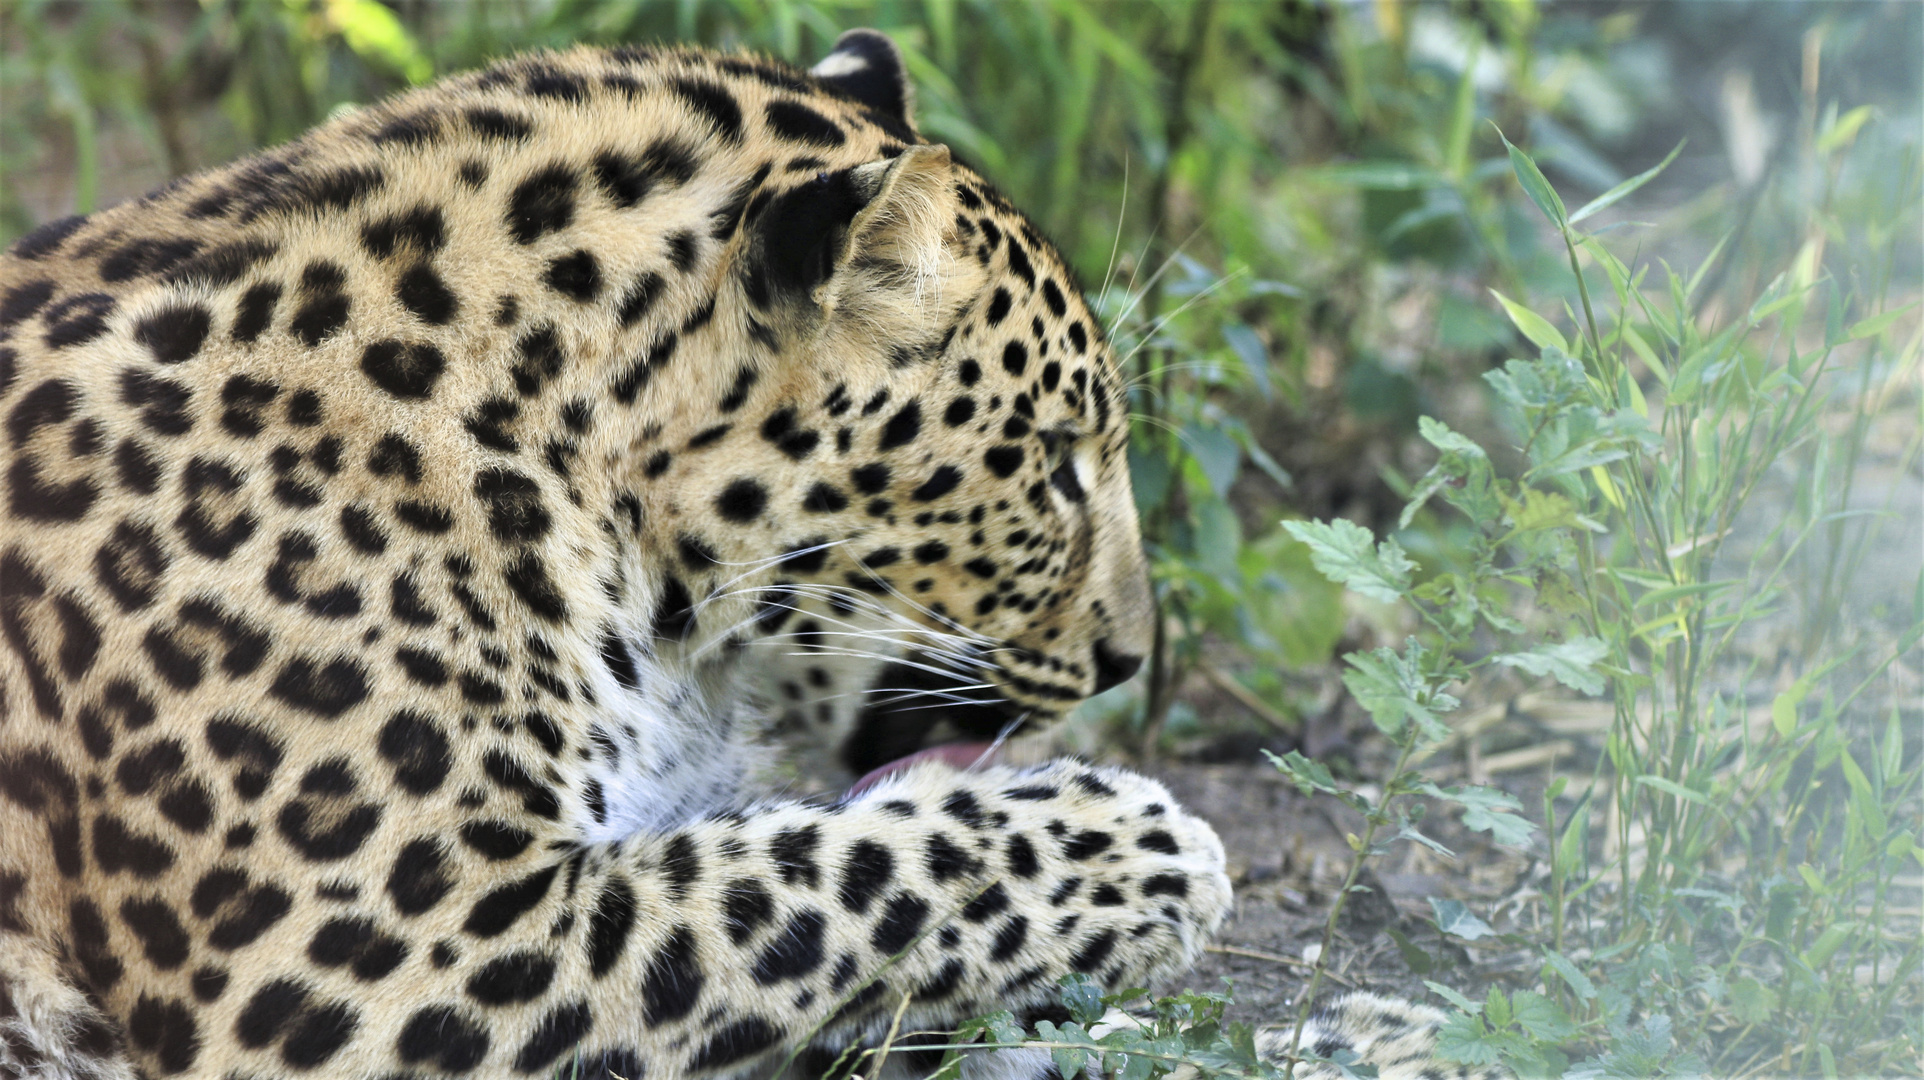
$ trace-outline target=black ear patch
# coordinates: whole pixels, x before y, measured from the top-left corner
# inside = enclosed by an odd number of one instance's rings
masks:
[[[810,71],[831,88],[906,127],[909,123],[912,91],[900,53],[890,38],[873,29],[857,29],[843,33],[837,40],[833,50]]]
[[[761,253],[744,281],[748,297],[758,306],[767,308],[776,294],[805,295],[832,274],[849,222],[871,199],[873,192],[857,182],[852,170],[819,173],[813,180],[774,197],[756,216],[754,224]]]

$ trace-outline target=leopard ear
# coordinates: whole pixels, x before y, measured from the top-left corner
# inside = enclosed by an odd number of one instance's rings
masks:
[[[764,308],[788,298],[809,300],[823,309],[834,308],[837,297],[853,288],[870,287],[848,281],[858,260],[869,272],[880,266],[897,266],[922,274],[939,258],[949,217],[944,196],[953,182],[949,151],[946,146],[922,144],[910,147],[897,156],[838,172],[823,173],[749,211],[759,256],[748,261],[744,281],[750,299]]]
[[[913,93],[900,52],[888,36],[871,29],[858,29],[845,32],[838,38],[832,51],[811,69],[812,73],[835,90],[904,125],[911,125]]]
[[[909,147],[896,157],[852,169],[852,180],[858,189],[873,192],[852,219],[831,265],[831,274],[812,290],[813,299],[825,309],[833,310],[843,293],[870,290],[901,272],[926,285],[941,263],[952,210],[953,167],[948,146],[924,144]],[[882,279],[874,281],[856,281],[865,276]]]

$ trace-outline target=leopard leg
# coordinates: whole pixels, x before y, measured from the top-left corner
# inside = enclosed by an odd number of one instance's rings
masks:
[[[607,843],[530,846],[484,888],[455,891],[432,844],[411,845],[391,871],[382,899],[417,912],[407,930],[435,945],[411,949],[385,919],[327,908],[321,920],[283,919],[246,951],[247,973],[188,1022],[153,1027],[150,1054],[165,1062],[164,1035],[193,1041],[195,1074],[276,1073],[323,1064],[333,1075],[549,1076],[557,1069],[578,1080],[769,1076],[795,1051],[881,1039],[898,1015],[900,1033],[946,1030],[979,1013],[1041,1006],[1054,998],[1059,977],[1078,970],[1110,985],[1140,985],[1190,964],[1224,914],[1230,898],[1220,843],[1205,823],[1182,812],[1157,783],[1126,772],[1058,762],[1034,769],[959,772],[933,762],[909,768],[836,805],[774,804]],[[128,1013],[130,1042],[145,1047],[139,1003]],[[156,977],[134,990],[157,995],[167,987]]]
[[[1224,913],[1231,897],[1220,844],[1207,825],[1181,811],[1157,783],[1126,772],[1058,761],[1032,770],[993,768],[967,773],[927,764],[890,777],[851,801],[831,806],[776,805],[617,845],[603,865],[584,871],[581,895],[590,903],[589,978],[635,990],[626,1013],[601,1008],[578,1053],[583,1076],[763,1075],[803,1047],[832,1048],[879,1040],[893,1024],[899,1032],[944,1030],[977,1013],[1039,1006],[1053,999],[1059,977],[1079,970],[1108,985],[1141,985],[1191,964]],[[970,1073],[1011,1075],[984,1062]]]
[[[1475,1066],[1443,1061],[1436,1056],[1437,1033],[1447,1019],[1441,1011],[1423,1004],[1361,991],[1346,994],[1314,1010],[1304,1027],[1299,1046],[1325,1057],[1344,1051],[1354,1052],[1364,1063],[1375,1067],[1381,1080],[1514,1080],[1508,1071],[1495,1066]],[[1259,1030],[1256,1041],[1258,1053],[1272,1064],[1282,1065],[1292,1044],[1293,1027],[1281,1026]],[[1339,1080],[1342,1073],[1331,1065],[1299,1065],[1295,1075],[1303,1080]]]

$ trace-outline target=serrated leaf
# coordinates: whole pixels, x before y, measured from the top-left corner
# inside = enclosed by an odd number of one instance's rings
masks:
[[[1313,565],[1329,579],[1365,596],[1387,603],[1395,603],[1408,591],[1414,565],[1393,538],[1374,543],[1374,536],[1369,530],[1345,519],[1338,518],[1328,522],[1285,521],[1282,526],[1289,534],[1310,547]]]
[[[1442,932],[1471,941],[1494,935],[1495,931],[1485,922],[1473,914],[1462,902],[1451,899],[1440,899],[1432,897],[1429,902],[1435,915],[1436,926]]]
[[[1491,493],[1493,473],[1486,453],[1482,447],[1432,417],[1419,417],[1419,428],[1421,435],[1441,452],[1439,460],[1419,481],[1408,497],[1399,520],[1399,528],[1407,528],[1418,511],[1439,491],[1450,489],[1449,500],[1477,520],[1483,517],[1477,511],[1483,507]]]
[[[1088,1035],[1077,1024],[1067,1023],[1059,1027],[1050,1021],[1042,1020],[1035,1024],[1038,1041],[1047,1042],[1072,1043],[1089,1043]],[[1050,1053],[1055,1064],[1064,1077],[1073,1077],[1079,1074],[1088,1059],[1088,1051],[1079,1047],[1052,1047]]]
[[[1527,847],[1536,826],[1519,814],[1522,805],[1514,796],[1495,788],[1474,785],[1443,788],[1430,781],[1423,781],[1414,786],[1416,791],[1465,806],[1463,824],[1470,829],[1489,832],[1496,843],[1518,848]]]
[[[1491,985],[1488,989],[1484,1006],[1484,1017],[1493,1033],[1499,1034],[1510,1024],[1512,1017],[1510,1001],[1497,985]]]
[[[1567,404],[1587,393],[1587,385],[1581,365],[1563,349],[1545,349],[1537,360],[1509,359],[1502,369],[1486,372],[1484,378],[1503,400],[1527,412],[1551,409]]]
[[[1565,1011],[1547,998],[1533,991],[1519,990],[1512,997],[1514,1020],[1525,1032],[1540,1040],[1553,1043],[1561,1042],[1575,1033],[1576,1027]]]
[[[1526,533],[1555,528],[1581,527],[1582,520],[1571,501],[1564,495],[1531,487],[1522,488],[1520,501],[1499,494],[1499,500],[1516,533]]]
[[[1590,695],[1601,694],[1605,688],[1604,680],[1593,668],[1608,652],[1608,645],[1597,638],[1583,635],[1564,642],[1542,645],[1526,653],[1501,654],[1493,658],[1496,663],[1517,668],[1538,676],[1548,675],[1567,686]]]
[[[1468,1065],[1494,1065],[1499,1057],[1497,1048],[1489,1038],[1489,1033],[1481,1018],[1463,1013],[1458,1013],[1449,1017],[1436,1033],[1435,1052],[1445,1060]]]
[[[1448,858],[1454,858],[1455,854],[1450,848],[1423,833],[1414,827],[1406,824],[1400,828],[1396,838],[1411,841],[1422,845]]]
[[[1401,734],[1407,722],[1414,723],[1423,739],[1433,742],[1446,738],[1449,730],[1435,715],[1457,707],[1457,699],[1431,688],[1425,666],[1425,655],[1421,643],[1413,638],[1408,642],[1406,655],[1399,655],[1384,646],[1369,653],[1349,653],[1344,658],[1349,667],[1342,673],[1344,683],[1360,705],[1366,709],[1379,729],[1393,738]]]
[[[1478,444],[1450,428],[1444,422],[1423,415],[1419,419],[1419,434],[1440,451],[1460,453],[1476,457],[1486,457],[1486,451]]]
[[[1264,749],[1264,754],[1276,768],[1297,785],[1299,791],[1305,794],[1315,791],[1341,796],[1352,794],[1336,782],[1328,767],[1321,762],[1304,757],[1300,752],[1292,750],[1280,757]]]

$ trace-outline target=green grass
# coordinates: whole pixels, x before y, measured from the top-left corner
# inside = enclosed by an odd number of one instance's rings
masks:
[[[877,25],[903,46],[919,90],[919,122],[1035,214],[1081,272],[1128,365],[1138,426],[1130,458],[1163,617],[1146,679],[1090,711],[1104,742],[1152,754],[1250,720],[1197,709],[1195,674],[1236,679],[1274,724],[1296,731],[1339,677],[1389,746],[1370,802],[1341,764],[1284,758],[1290,776],[1349,801],[1361,817],[1352,877],[1383,847],[1419,841],[1418,807],[1464,803],[1465,823],[1530,850],[1547,868],[1530,915],[1496,923],[1439,900],[1439,928],[1458,944],[1532,950],[1543,969],[1468,1000],[1444,982],[1442,958],[1413,945],[1403,955],[1459,1011],[1447,1038],[1457,1056],[1574,1075],[1913,1075],[1924,1065],[1919,976],[1919,627],[1924,582],[1895,546],[1919,471],[1919,41],[1924,9],[1898,4],[1683,3],[1608,9],[1502,2],[1352,4],[1057,0],[502,0],[465,4],[412,0],[16,0],[0,17],[0,240],[296,135],[337,109],[525,48],[651,39],[749,47],[808,63],[845,27]],[[1541,684],[1611,703],[1593,768],[1526,795],[1429,785],[1415,769],[1450,734],[1457,701],[1488,703]],[[1146,1080],[1186,1053],[1220,1074],[1261,1071],[1212,998],[1171,998],[1152,1032],[1100,1049],[1129,1080]],[[1685,136],[1681,157],[1621,202],[1585,216],[1582,204],[1658,163]],[[1088,1033],[1061,1030],[1046,1040],[1064,1054]],[[1093,990],[1070,988],[1083,1017]]]

